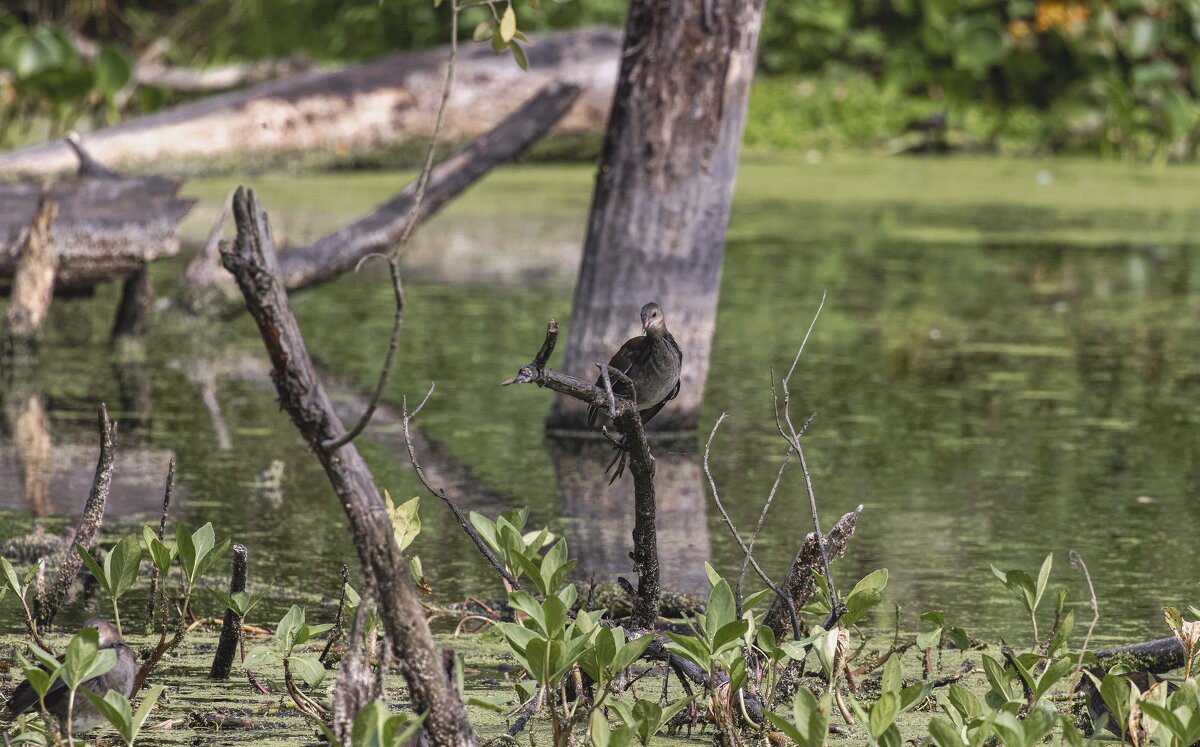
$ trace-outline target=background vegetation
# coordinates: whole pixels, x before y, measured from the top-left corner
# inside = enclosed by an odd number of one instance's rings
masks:
[[[877,148],[890,151],[972,149],[1119,154],[1180,160],[1195,158],[1200,120],[1200,4],[1182,0],[870,0],[767,2],[760,48],[761,73],[747,136],[748,146],[775,149]],[[139,90],[138,95],[117,95],[132,79],[122,68],[152,47],[170,64],[195,66],[299,55],[325,63],[359,60],[440,43],[448,25],[448,10],[431,2],[379,2],[375,0],[235,0],[96,2],[92,0],[22,0],[0,12],[0,98],[6,122],[31,113],[65,129],[83,117],[112,119],[118,105],[133,112],[161,107],[172,98],[161,91]],[[540,31],[622,22],[628,0],[517,1],[523,30]],[[104,58],[79,54],[78,36],[106,43]],[[488,11],[480,7],[461,27],[465,39]]]

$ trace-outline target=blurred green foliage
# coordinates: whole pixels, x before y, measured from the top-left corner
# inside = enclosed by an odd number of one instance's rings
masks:
[[[1192,160],[1200,143],[1200,2],[1189,0],[815,0],[781,2],[767,1],[760,39],[760,65],[767,76],[755,112],[769,121],[750,124],[751,143],[775,147],[820,147],[863,144],[901,150],[914,147],[1006,149],[1098,152]],[[122,67],[82,62],[54,22],[120,45],[105,48],[138,50],[166,41],[165,61],[182,65],[201,65],[299,54],[321,61],[357,60],[442,43],[448,32],[450,9],[431,0],[133,0],[99,3],[89,0],[15,0],[14,10],[0,12],[0,31],[24,28],[24,41],[0,48],[0,63],[24,88],[9,87],[6,101],[34,90],[45,99],[36,105],[58,121],[75,115],[71,98],[111,104],[115,79],[99,71]],[[529,33],[590,25],[623,23],[629,0],[515,0],[521,30]],[[462,15],[459,32],[464,41],[491,17],[499,19],[509,4],[500,0],[495,17],[487,6],[469,9]],[[133,101],[144,108],[166,102],[150,92]]]
[[[122,93],[133,80],[133,63],[125,49],[115,44],[98,45],[85,56],[63,27],[50,24],[25,26],[10,15],[0,13],[0,144],[4,144],[13,130],[37,122],[47,124],[52,135],[59,135],[85,116],[104,119],[115,118]]]
[[[1051,149],[1080,146],[1101,151],[1193,157],[1198,143],[1200,78],[1200,3],[1187,0],[864,0],[852,4],[834,0],[807,0],[803,2],[769,4],[761,41],[761,64],[766,72],[829,73],[848,69],[868,75],[885,101],[894,92],[941,102],[959,126],[971,118],[987,124],[986,141],[1020,132]]]

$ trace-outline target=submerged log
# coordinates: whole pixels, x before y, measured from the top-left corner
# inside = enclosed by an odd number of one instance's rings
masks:
[[[322,151],[360,151],[389,144],[426,139],[431,132],[444,77],[445,47],[394,55],[332,72],[314,72],[175,107],[87,135],[88,148],[102,161],[114,165],[153,170],[165,161],[188,159],[210,164],[223,158],[235,164],[248,155]],[[586,91],[556,131],[563,134],[598,133],[605,122],[617,72],[621,34],[612,28],[556,33],[536,38],[528,51],[529,71],[522,71],[510,59],[495,56],[487,44],[465,44],[461,47],[445,133],[448,141],[466,140],[490,129],[541,88],[553,81],[571,81]],[[28,147],[0,156],[0,174],[54,173],[74,168],[70,150],[64,143]]]

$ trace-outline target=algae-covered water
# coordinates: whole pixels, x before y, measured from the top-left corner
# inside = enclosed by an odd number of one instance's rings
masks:
[[[885,600],[901,606],[909,630],[924,610],[943,609],[949,622],[982,637],[1020,636],[1028,624],[988,567],[1036,569],[1047,552],[1056,557],[1052,587],[1066,586],[1082,614],[1087,586],[1066,559],[1072,549],[1085,558],[1100,602],[1100,638],[1125,642],[1166,635],[1158,607],[1198,602],[1196,525],[1200,509],[1200,262],[1195,205],[1200,170],[1064,161],[785,159],[745,163],[732,215],[702,433],[658,447],[665,582],[679,589],[703,585],[703,561],[735,574],[741,557],[711,503],[698,458],[716,416],[731,414],[713,444],[712,471],[738,527],[752,527],[785,449],[772,420],[769,371],[787,366],[824,292],[829,298],[792,382],[794,413],[818,412],[805,450],[825,526],[861,502],[865,507],[847,556],[834,567],[842,586],[881,566],[892,572]],[[113,509],[129,527],[156,518],[168,458],[178,458],[176,517],[194,526],[207,520],[250,548],[251,586],[272,588],[259,620],[275,619],[293,600],[314,606],[337,589],[340,563],[357,564],[340,508],[317,464],[275,402],[257,333],[244,315],[227,322],[195,322],[162,301],[142,350],[111,352],[106,339],[116,291],[107,287],[94,298],[55,303],[37,366],[9,388],[0,458],[0,539],[25,533],[39,520],[56,530],[83,503],[95,461],[95,405],[103,400],[121,424]],[[603,457],[542,434],[550,393],[531,387],[497,387],[535,353],[548,318],[566,322],[591,185],[586,166],[518,166],[499,170],[424,228],[405,262],[408,308],[396,373],[386,391],[391,405],[438,388],[416,423],[424,466],[467,507],[493,514],[518,505],[568,537],[583,580],[628,573],[630,481],[602,490]],[[352,412],[374,378],[392,316],[387,276],[370,266],[363,272],[293,298],[303,331],[337,398]],[[354,218],[408,182],[406,174],[263,175],[192,182],[183,191],[202,200],[185,226],[185,238],[200,242],[232,185],[258,188],[281,243],[300,244]],[[500,595],[498,584],[441,505],[425,496],[422,534],[414,544],[439,602]],[[810,523],[801,473],[792,465],[755,553],[767,570],[781,577]],[[360,444],[378,479],[397,499],[425,494],[411,474],[396,424],[396,406]],[[43,423],[53,445],[50,485],[32,505],[19,474],[30,421]],[[285,465],[279,490],[255,486],[255,477],[278,459]],[[168,298],[181,261],[155,267],[158,290]],[[874,622],[889,627],[894,613],[886,604]],[[10,600],[0,610],[15,622]]]

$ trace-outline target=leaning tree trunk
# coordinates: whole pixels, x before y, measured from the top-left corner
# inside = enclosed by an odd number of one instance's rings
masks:
[[[638,331],[638,309],[653,300],[663,305],[669,327],[685,353],[680,394],[650,425],[664,431],[695,428],[707,373],[718,295],[726,230],[764,0],[633,0],[626,26],[621,68],[597,178],[563,366],[569,373],[591,378],[597,374],[592,364],[606,361],[623,341]],[[583,423],[579,402],[559,396],[549,420],[551,427],[574,428]]]

